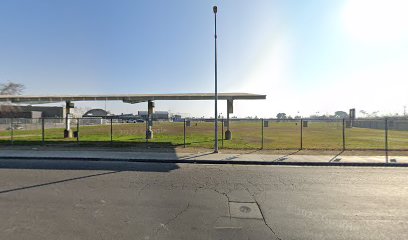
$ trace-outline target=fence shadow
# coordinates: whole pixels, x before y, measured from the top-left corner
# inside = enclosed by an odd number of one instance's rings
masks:
[[[301,151],[303,150],[299,149],[295,151],[287,154],[283,156],[278,158],[279,159],[273,160],[278,162],[287,160],[289,156],[294,155],[300,152]]]
[[[341,151],[328,161],[331,162],[340,162],[341,160],[342,159],[338,157],[345,152],[344,151],[343,149],[342,151]]]
[[[227,160],[227,161],[231,160],[236,159],[242,156],[255,153],[261,150],[262,149],[255,149],[257,150],[252,150],[248,152],[243,153],[235,155],[235,156],[228,157],[222,160]]]

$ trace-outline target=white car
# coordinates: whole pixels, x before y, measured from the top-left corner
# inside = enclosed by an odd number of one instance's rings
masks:
[[[129,119],[125,121],[128,123],[142,123],[145,121],[142,119]]]
[[[24,129],[23,126],[19,125],[15,125],[12,127],[8,127],[7,130],[12,130],[10,129],[16,130],[20,130]]]

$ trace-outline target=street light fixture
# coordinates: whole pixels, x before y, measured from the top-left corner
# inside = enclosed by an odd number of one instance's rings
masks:
[[[217,84],[217,35],[216,26],[217,26],[216,22],[217,6],[213,6],[214,18],[215,19],[214,26],[215,26],[214,30],[215,34],[214,33],[215,47],[215,138],[214,149],[214,153],[218,153],[218,116],[217,103],[218,99]]]

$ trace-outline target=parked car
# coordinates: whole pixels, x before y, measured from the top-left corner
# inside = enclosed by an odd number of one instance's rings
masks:
[[[136,123],[136,119],[128,119],[127,118],[126,123]]]
[[[20,130],[24,129],[24,127],[20,125],[15,125],[12,127],[8,127],[7,130],[12,130],[10,129],[16,130]]]
[[[127,119],[126,122],[129,123],[142,123],[145,121],[142,119]]]

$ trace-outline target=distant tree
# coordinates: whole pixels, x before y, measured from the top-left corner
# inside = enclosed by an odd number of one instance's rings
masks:
[[[379,111],[375,111],[373,112],[368,116],[374,118],[375,118],[379,117],[378,116]]]
[[[336,111],[334,115],[335,118],[348,118],[348,114],[346,112],[342,111]]]
[[[310,118],[313,119],[329,119],[334,117],[335,116],[327,115],[321,115],[313,114],[315,115],[310,115]]]
[[[6,82],[8,83],[4,83],[0,84],[0,95],[21,95],[23,91],[25,88],[26,87],[22,84],[11,82]]]
[[[360,112],[363,116],[364,114],[364,117],[367,117],[368,115],[368,113],[364,110],[360,110]]]
[[[286,119],[287,118],[286,113],[278,113],[276,116],[277,119]]]
[[[371,113],[370,113],[366,111],[362,110],[359,112],[363,115],[365,116],[363,117],[370,118],[377,118],[379,117],[378,113],[379,115],[379,111],[374,111]]]

